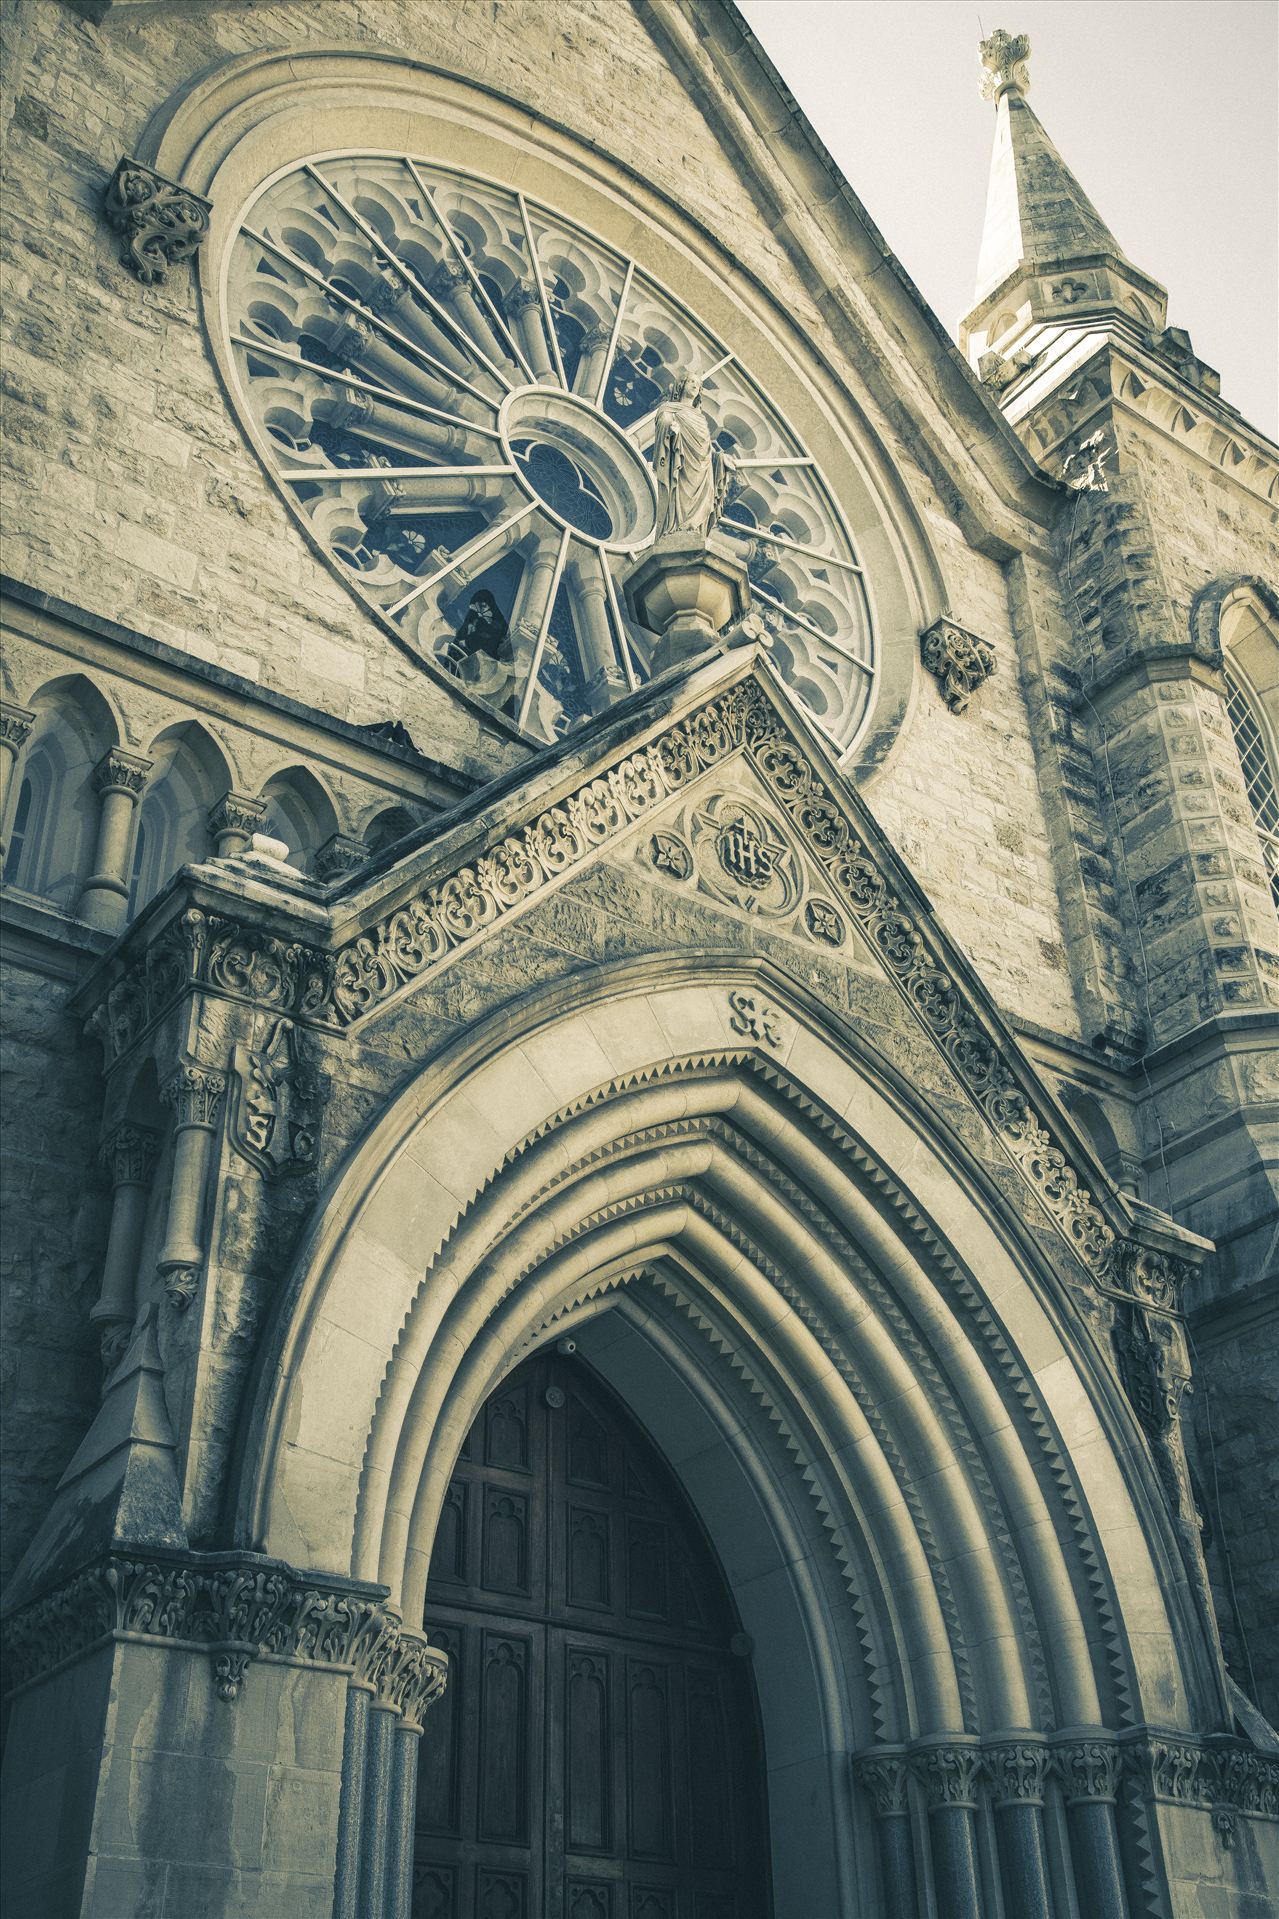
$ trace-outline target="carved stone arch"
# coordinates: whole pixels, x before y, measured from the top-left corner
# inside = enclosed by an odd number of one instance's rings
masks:
[[[10,884],[51,902],[65,913],[73,912],[94,856],[99,815],[95,772],[121,743],[123,728],[118,706],[95,680],[77,672],[42,683],[24,703],[36,717],[27,736],[18,777],[13,781],[6,825],[5,880]]]
[[[309,768],[289,762],[264,779],[258,796],[267,806],[263,830],[289,844],[291,859],[305,871],[310,871],[317,853],[340,829],[339,805],[325,784]]]
[[[146,749],[152,764],[135,823],[129,899],[129,912],[137,912],[183,864],[203,862],[214,854],[217,842],[209,822],[212,809],[236,783],[236,774],[223,743],[197,719],[184,719],[161,726]]]
[[[553,1123],[555,1112],[564,1110],[564,1100],[555,1100],[537,1066],[553,1074],[565,1070],[554,1054],[593,1043],[598,1050],[595,1065],[607,1069],[610,1063],[597,1038],[602,1020],[607,1030],[610,1006],[577,1023],[561,1022],[557,1038],[554,1025],[515,1049],[493,1054],[465,1086],[455,1085],[451,1119],[441,1112],[436,1123],[442,1127],[433,1142],[431,1125],[423,1127],[405,1111],[388,1115],[383,1134],[361,1167],[359,1153],[348,1176],[352,1196],[358,1190],[366,1196],[352,1206],[342,1197],[330,1211],[331,1224],[320,1221],[307,1263],[314,1269],[293,1294],[290,1332],[275,1348],[270,1377],[260,1398],[245,1456],[260,1461],[256,1487],[246,1479],[243,1504],[245,1539],[295,1557],[318,1553],[349,1558],[350,1569],[378,1573],[406,1598],[423,1578],[429,1540],[411,1540],[418,1490],[398,1492],[390,1485],[398,1472],[406,1487],[419,1489],[418,1467],[397,1462],[397,1430],[403,1430],[416,1392],[420,1411],[421,1354],[413,1348],[432,1315],[458,1355],[438,1384],[438,1393],[447,1395],[451,1373],[471,1350],[475,1332],[510,1290],[529,1284],[540,1306],[552,1275],[544,1269],[543,1247],[534,1261],[535,1277],[529,1283],[509,1274],[494,1294],[493,1307],[482,1309],[476,1325],[461,1318],[455,1334],[448,1333],[445,1321],[453,1301],[466,1293],[471,1257],[481,1258],[476,1244],[469,1254],[461,1243],[469,1232],[475,1241],[485,1195],[492,1197],[500,1184],[500,1203],[514,1234],[523,1234],[531,1245],[524,1207],[534,1200],[543,1182],[537,1176],[535,1147],[540,1140],[545,1165],[566,1150]],[[1152,1560],[1149,1546],[1135,1545],[1144,1535],[1139,1498],[1123,1483],[1131,1474],[1121,1471],[1116,1460],[1102,1470],[1108,1487],[1104,1497],[1085,1483],[1072,1511],[1061,1520],[1066,1533],[1082,1525],[1085,1538],[1071,1549],[1079,1553],[1079,1582],[1096,1590],[1112,1583],[1105,1561],[1114,1561],[1114,1547],[1106,1545],[1105,1531],[1092,1534],[1090,1566],[1088,1505],[1119,1498],[1128,1514],[1123,1575],[1130,1605],[1135,1583],[1145,1585],[1146,1598],[1162,1608],[1157,1552]],[[994,1342],[1013,1377],[1020,1373],[1022,1402],[1011,1382],[1000,1389],[1018,1407],[1018,1424],[1032,1409],[1024,1404],[1025,1395],[1033,1402],[1045,1446],[1056,1459],[1058,1471],[1078,1436],[1070,1428],[1078,1413],[1062,1403],[1055,1383],[1062,1375],[1034,1365],[1016,1366],[1016,1344],[1029,1335],[1024,1324],[1010,1331],[1005,1313],[995,1313],[971,1280],[965,1282],[987,1319],[987,1343]],[[307,1452],[307,1393],[318,1393],[322,1401],[326,1390],[320,1375],[324,1363],[339,1363],[348,1389],[357,1370],[367,1383],[361,1386],[362,1403],[369,1409],[362,1439],[360,1417],[351,1429],[347,1464],[330,1456],[295,1462],[301,1472],[291,1477],[286,1455],[293,1446]],[[973,1209],[958,1234],[948,1222],[948,1238],[970,1273],[983,1272],[983,1288],[1000,1295],[1001,1283],[994,1277],[1005,1273],[1002,1290],[1012,1287],[1017,1296],[1019,1321],[1040,1323],[1036,1339],[1050,1337],[1039,1300],[1025,1293],[1025,1275],[1010,1257],[1007,1247]],[[721,1008],[710,989],[672,988],[669,997],[648,993],[647,1022],[656,1020],[650,1008],[660,999],[674,1020],[677,1007],[695,1002],[707,1045],[714,1034],[720,1048],[743,1052],[730,1026],[727,995]],[[803,1078],[820,1100],[828,1101],[831,1088],[821,1086],[823,1076],[848,1070],[849,1078],[838,1087],[847,1103],[855,1083],[851,1069],[837,1066],[809,1031],[788,1034],[784,1050],[799,1057],[787,1065],[792,1074],[802,1061]],[[936,1160],[920,1191],[920,1174],[912,1182],[916,1188],[916,1210],[939,1212],[942,1198],[957,1218],[962,1200],[949,1172]],[[340,1307],[330,1285],[345,1260],[352,1276],[359,1270],[365,1275],[359,1287],[359,1335],[343,1335],[339,1322],[351,1309]],[[1057,1343],[1052,1347],[1086,1401],[1094,1404],[1100,1383],[1096,1370],[1086,1365],[1080,1372],[1082,1352],[1077,1348],[1069,1358]],[[1023,1501],[1041,1470],[1051,1486],[1057,1475],[1049,1468],[1027,1467],[1018,1440],[1012,1480],[1007,1458],[1000,1460],[999,1475],[1010,1485],[1021,1475]],[[1071,1630],[1068,1621],[1055,1624],[1052,1657],[1055,1663],[1067,1657]],[[1141,1670],[1145,1648],[1137,1648],[1132,1682],[1138,1700],[1155,1675]],[[648,1046],[669,1057],[672,1041],[659,1024],[652,1024]],[[326,1536],[307,1536],[305,1519],[297,1527],[308,1498]],[[899,1233],[884,1234],[887,1244],[877,1255],[881,1264],[895,1245],[899,1268],[904,1260]],[[1124,1605],[1118,1605],[1113,1639],[1121,1649],[1130,1636],[1124,1626]],[[626,1218],[609,1222],[609,1232],[629,1236],[633,1250],[636,1229]],[[895,1122],[881,1103],[873,1101],[878,1128],[891,1133]],[[517,1135],[503,1152],[494,1136],[494,1120]],[[1042,1565],[1035,1570],[1041,1589],[1060,1581],[1055,1559],[1048,1577]],[[1114,1679],[1105,1672],[1105,1660],[1095,1676],[1114,1704]],[[823,1442],[829,1457],[839,1457],[826,1412]],[[430,1435],[419,1430],[416,1455],[428,1461]],[[586,1252],[583,1272],[589,1275],[605,1242]],[[530,1129],[530,1102],[552,1108]],[[774,1310],[794,1321],[796,1339],[801,1337],[797,1316],[779,1299]],[[895,1152],[906,1148],[910,1130],[899,1120]],[[982,1549],[984,1559],[997,1568],[1001,1557],[997,1544]],[[648,1074],[648,1088],[669,1086],[671,1075]],[[400,1104],[430,1103],[422,1086]],[[410,1301],[417,1300],[419,1333],[412,1333],[413,1313],[405,1314]],[[772,1059],[768,1043],[744,1050]],[[846,1428],[845,1447],[865,1442]],[[606,1191],[610,1174],[594,1175],[599,1190]],[[1113,1404],[1105,1425],[1125,1417]],[[1002,1587],[1003,1575],[992,1573],[991,1593]],[[329,1362],[319,1362],[320,1345],[328,1344]],[[574,1193],[577,1210],[585,1211],[583,1192]],[[540,1229],[546,1205],[533,1209]],[[669,1201],[690,1217],[696,1209]],[[874,1235],[874,1220],[866,1213],[866,1230]],[[1065,1601],[1067,1612],[1077,1616],[1075,1601]],[[919,1564],[926,1569],[928,1556],[918,1549]],[[930,1329],[932,1339],[940,1338],[940,1322]],[[1183,1672],[1177,1689],[1193,1683]],[[336,1223],[340,1211],[347,1223],[339,1232]],[[864,1088],[855,1094],[856,1101],[869,1098]],[[917,1156],[918,1136],[907,1150]],[[500,1100],[495,1085],[505,1075]],[[1169,1643],[1179,1642],[1170,1625]],[[988,1528],[982,1520],[974,1539]],[[611,1118],[617,1119],[616,1101],[611,1104]],[[328,1268],[317,1290],[315,1278]],[[423,1287],[421,1273],[425,1265],[428,1283]],[[411,1144],[405,1133],[418,1132]],[[336,1517],[339,1504],[347,1517]]]

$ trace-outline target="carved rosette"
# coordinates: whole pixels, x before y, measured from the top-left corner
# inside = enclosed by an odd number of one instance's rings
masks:
[[[976,1745],[954,1743],[927,1747],[911,1754],[911,1770],[922,1786],[930,1812],[952,1807],[971,1808],[976,1805],[984,1768],[982,1752]]]
[[[879,1819],[907,1815],[909,1811],[909,1786],[910,1768],[905,1754],[900,1752],[872,1752],[855,1759],[853,1767],[855,1780],[870,1800],[875,1817]]]
[[[944,698],[951,711],[959,713],[965,710],[975,692],[995,671],[995,649],[990,642],[945,618],[940,618],[921,635],[921,657],[924,665],[938,681]]]
[[[180,1066],[161,1089],[161,1102],[174,1110],[175,1126],[213,1129],[216,1125],[226,1083],[224,1075],[189,1063]]]
[[[207,232],[212,202],[132,159],[122,156],[106,187],[103,210],[108,223],[123,236],[121,259],[145,286],[164,281],[170,268],[193,256]]]
[[[246,1556],[212,1555],[207,1558],[137,1558],[113,1554],[12,1616],[3,1627],[9,1687],[15,1690],[106,1639],[125,1637],[206,1647],[212,1661],[215,1692],[227,1702],[237,1698],[251,1661],[262,1657],[345,1670],[414,1728],[447,1685],[448,1659],[421,1634],[408,1632],[380,1595],[314,1581],[286,1566]]]

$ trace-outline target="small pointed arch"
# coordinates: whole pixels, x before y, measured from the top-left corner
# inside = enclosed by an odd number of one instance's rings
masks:
[[[1279,596],[1258,577],[1215,582],[1199,595],[1191,610],[1191,631],[1198,650],[1219,659],[1223,669],[1225,708],[1238,752],[1243,781],[1254,820],[1273,899],[1279,910]]]
[[[5,884],[48,900],[64,912],[71,912],[92,861],[100,806],[91,776],[103,755],[120,740],[117,716],[99,688],[84,675],[76,674],[50,681],[27,701],[36,716],[27,744],[12,806],[4,875]]]
[[[362,832],[362,837],[370,855],[377,855],[416,830],[422,822],[417,814],[402,803],[383,808],[370,817]]]
[[[1125,1164],[1125,1153],[1115,1128],[1102,1102],[1096,1095],[1068,1084],[1061,1089],[1062,1103],[1085,1136],[1108,1175],[1116,1185],[1131,1192],[1135,1190],[1130,1167]]]
[[[263,832],[288,844],[291,862],[304,872],[311,872],[316,853],[340,828],[334,804],[320,781],[305,767],[295,766],[283,770],[266,781],[260,795],[267,809],[263,825]]]
[[[138,912],[181,866],[210,858],[215,846],[207,820],[211,809],[233,783],[225,755],[203,726],[191,719],[165,728],[147,750],[154,766],[138,813],[130,878],[129,914]]]

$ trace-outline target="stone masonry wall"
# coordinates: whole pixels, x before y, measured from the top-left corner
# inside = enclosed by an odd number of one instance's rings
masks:
[[[100,1374],[97,1343],[87,1316],[97,1296],[110,1196],[97,1158],[101,1089],[98,1056],[64,1008],[70,985],[5,963],[0,970],[0,1172],[4,1227],[0,1242],[0,1444],[6,1464],[0,1519],[0,1586],[6,1581],[38,1524],[53,1489],[97,1409]]]

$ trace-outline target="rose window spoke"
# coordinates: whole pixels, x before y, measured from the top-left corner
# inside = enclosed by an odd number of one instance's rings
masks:
[[[732,477],[716,534],[743,558],[776,664],[840,751],[852,744],[868,709],[876,658],[869,600],[852,538],[813,456],[728,347],[629,257],[527,195],[409,155],[320,155],[269,182],[245,211],[227,270],[226,307],[242,404],[260,452],[311,536],[373,613],[461,691],[536,739],[553,740],[644,681],[655,640],[631,622],[618,581],[656,532],[651,456],[658,412],[686,374],[698,377],[707,422]]]

